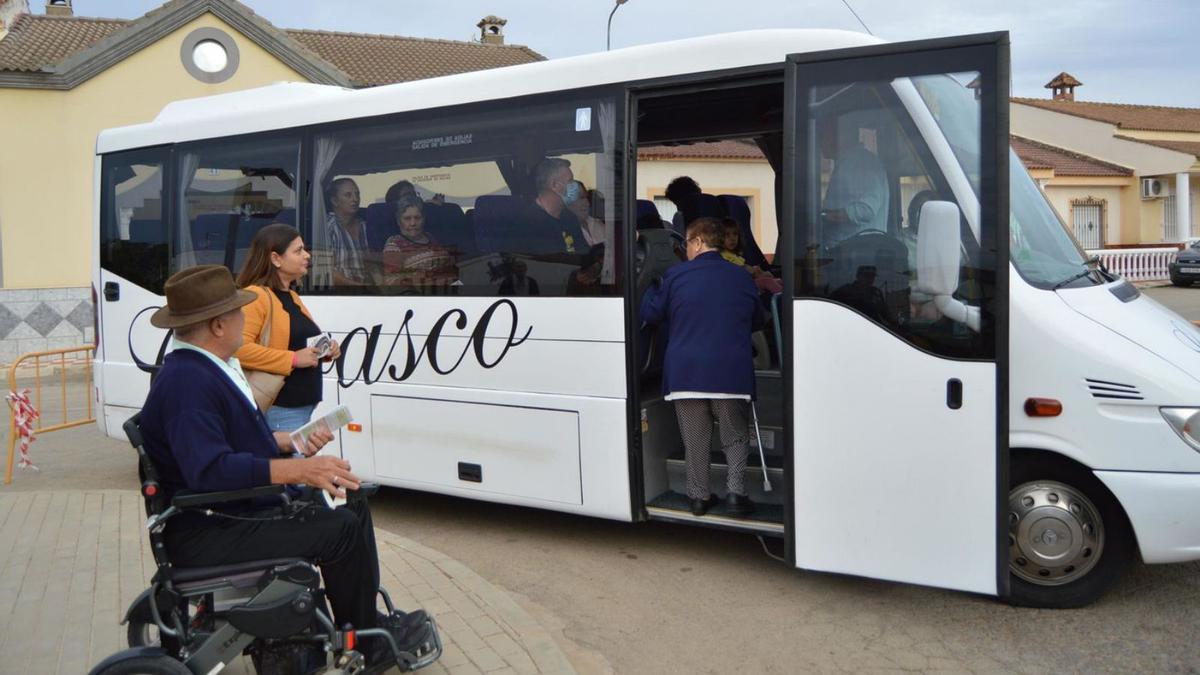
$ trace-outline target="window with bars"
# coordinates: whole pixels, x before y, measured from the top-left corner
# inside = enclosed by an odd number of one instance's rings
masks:
[[[1085,249],[1098,249],[1103,247],[1105,242],[1104,234],[1106,222],[1106,201],[1088,197],[1084,199],[1071,201],[1071,217],[1073,234],[1081,246]]]

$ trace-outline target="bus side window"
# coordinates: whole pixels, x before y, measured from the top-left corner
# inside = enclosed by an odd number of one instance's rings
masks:
[[[107,155],[102,160],[101,267],[155,293],[161,293],[168,274],[167,220],[164,211],[163,176],[168,154],[165,150],[144,150]]]

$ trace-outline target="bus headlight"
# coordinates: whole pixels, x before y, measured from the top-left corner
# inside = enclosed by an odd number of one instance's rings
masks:
[[[1187,444],[1195,450],[1200,451],[1200,408],[1170,407],[1164,407],[1159,410],[1167,422]]]

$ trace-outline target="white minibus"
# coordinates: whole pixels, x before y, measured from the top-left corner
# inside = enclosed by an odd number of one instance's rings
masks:
[[[170,337],[148,323],[169,274],[197,263],[219,263],[239,272],[257,229],[277,221],[295,226],[314,255],[300,290],[316,321],[343,343],[342,357],[325,370],[322,408],[346,404],[355,418],[332,446],[361,476],[397,487],[626,521],[667,520],[780,538],[788,566],[981,593],[1036,607],[1077,607],[1098,598],[1131,562],[1166,563],[1200,559],[1200,331],[1086,257],[1008,147],[1009,41],[1004,33],[891,44],[841,31],[773,30],[713,36],[360,90],[294,83],[171,103],[151,122],[102,132],[97,141],[94,234],[99,424],[110,436],[141,406]],[[776,185],[751,200],[704,185],[683,204],[684,216],[730,217],[742,231],[742,256],[776,278],[783,292],[762,297],[769,327],[755,335],[757,449],[745,471],[756,510],[744,518],[718,507],[695,517],[686,498],[683,450],[673,408],[660,391],[664,337],[639,322],[637,307],[646,287],[679,261],[681,237],[662,205],[638,198],[639,148],[733,143],[769,164]],[[441,278],[410,273],[395,256],[398,215],[393,195],[407,189],[422,197],[423,240],[437,243]],[[589,209],[575,217],[548,212],[537,202],[539,167],[560,159],[588,189]],[[359,220],[365,234],[364,283],[347,283],[329,239],[341,216]],[[714,441],[711,480],[719,493],[729,470]],[[546,246],[546,222],[562,224],[561,248]],[[332,190],[335,183],[357,187],[357,205]]]

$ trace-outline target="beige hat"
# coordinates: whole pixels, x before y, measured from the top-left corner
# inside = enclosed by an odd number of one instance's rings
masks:
[[[177,272],[168,279],[164,288],[167,305],[158,309],[151,317],[150,321],[153,326],[160,328],[177,328],[210,319],[253,302],[257,297],[253,292],[237,289],[230,271],[222,265],[200,265]]]

